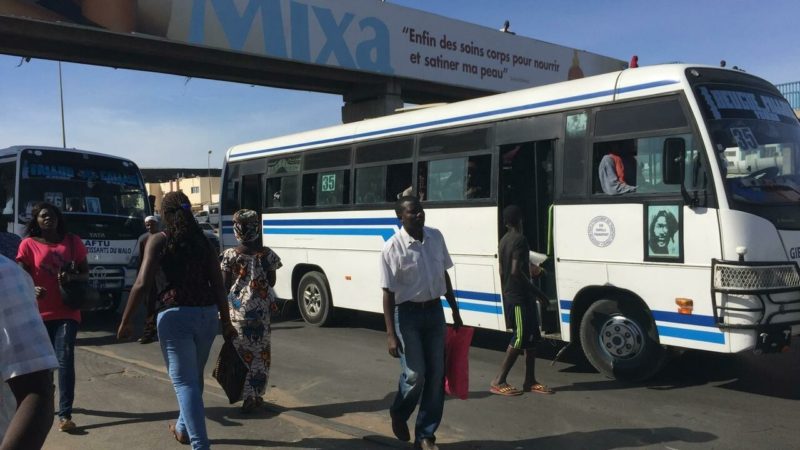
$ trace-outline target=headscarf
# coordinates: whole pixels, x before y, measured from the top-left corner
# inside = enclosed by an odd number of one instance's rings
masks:
[[[241,243],[251,242],[260,238],[260,219],[259,215],[256,211],[245,209],[243,209],[238,211],[234,214],[233,221],[234,234],[237,240]]]
[[[145,223],[152,221],[156,223],[160,222],[159,221],[157,217],[153,216],[147,216],[144,220]]]

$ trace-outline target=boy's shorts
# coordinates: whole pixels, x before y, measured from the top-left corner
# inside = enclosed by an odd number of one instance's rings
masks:
[[[526,305],[514,305],[512,313],[514,321],[513,320],[512,337],[509,346],[515,349],[522,350],[535,348],[536,344],[541,340],[539,325],[538,311],[535,304],[530,306]]]

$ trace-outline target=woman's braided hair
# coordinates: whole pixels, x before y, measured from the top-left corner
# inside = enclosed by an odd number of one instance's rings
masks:
[[[166,193],[162,201],[161,207],[165,231],[167,235],[167,240],[164,258],[164,271],[182,272],[191,267],[197,267],[195,263],[206,260],[211,249],[209,242],[193,216],[189,199],[182,191]]]

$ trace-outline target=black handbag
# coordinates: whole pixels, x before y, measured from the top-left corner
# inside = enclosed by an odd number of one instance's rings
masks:
[[[68,308],[75,309],[91,309],[97,306],[100,300],[100,295],[99,291],[88,283],[88,281],[74,280],[67,282],[62,282],[59,284],[62,301]],[[62,272],[73,274],[79,274],[76,261],[74,261],[74,250],[72,236],[68,236],[71,254],[73,261],[69,262],[66,266],[62,268]]]
[[[244,388],[244,384],[248,373],[248,368],[239,355],[231,340],[225,340],[212,373],[213,378],[215,378],[223,389],[231,404],[235,403],[241,399]]]

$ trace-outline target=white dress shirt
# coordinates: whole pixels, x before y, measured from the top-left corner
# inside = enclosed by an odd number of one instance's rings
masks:
[[[385,244],[381,256],[381,287],[387,289],[395,294],[395,305],[409,301],[414,302],[422,302],[434,299],[438,299],[446,293],[445,271],[453,266],[452,262],[443,237],[439,230],[428,227],[423,227],[423,241],[419,241],[410,236],[402,226]]]
[[[59,367],[58,363],[47,332],[37,307],[32,279],[15,262],[0,255],[0,310],[0,375],[3,391],[0,395],[0,441],[3,436],[16,408],[16,402],[6,383],[10,379],[26,374]]]

